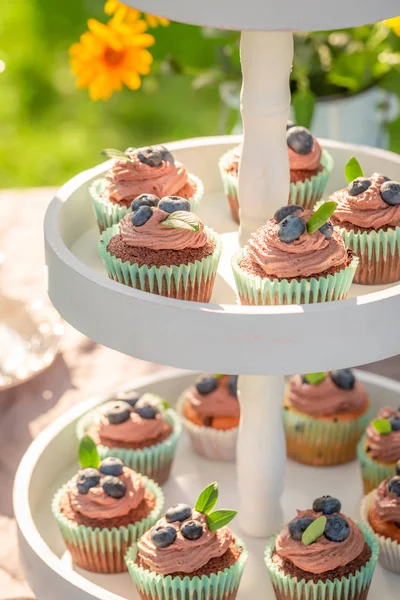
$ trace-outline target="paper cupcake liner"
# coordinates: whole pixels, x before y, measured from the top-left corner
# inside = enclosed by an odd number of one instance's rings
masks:
[[[379,552],[379,546],[370,530],[364,524],[359,523],[366,542],[370,547],[372,552],[370,560],[355,573],[337,579],[317,582],[301,580],[286,574],[273,563],[272,558],[275,545],[276,535],[271,539],[265,550],[265,562],[278,600],[366,600]]]
[[[152,479],[161,485],[168,479],[175,454],[177,445],[182,431],[182,425],[179,417],[173,409],[167,409],[162,414],[163,418],[172,428],[172,432],[168,438],[161,442],[152,446],[140,449],[129,449],[108,447],[101,444],[97,446],[98,453],[101,459],[111,456],[121,459],[127,467]],[[78,421],[77,428],[77,432],[78,440],[82,438],[94,421],[95,417],[100,413],[98,408],[86,414]]]
[[[290,188],[288,204],[296,204],[301,206],[305,209],[311,209],[322,197],[334,164],[332,156],[324,149],[321,155],[321,163],[324,169],[315,175],[310,179],[290,184]],[[231,164],[235,149],[231,149],[222,155],[219,162],[219,168],[223,185],[224,193],[228,201],[233,219],[238,223],[240,222],[239,215],[238,180],[237,174],[228,171]]]
[[[199,454],[209,459],[219,461],[235,461],[236,455],[236,447],[238,432],[238,427],[227,430],[217,430],[210,427],[196,425],[186,418],[185,418],[183,409],[186,402],[186,392],[184,392],[177,401],[176,409],[182,420],[183,424],[189,435],[194,449]]]
[[[287,455],[292,459],[301,463],[316,466],[328,466],[342,464],[354,460],[357,456],[357,445],[370,420],[370,415],[368,410],[360,416],[344,421],[333,418],[329,420],[311,416],[283,408],[283,419],[286,441]]]
[[[378,562],[386,569],[396,573],[400,573],[400,544],[396,541],[378,534],[371,527],[368,517],[369,511],[373,504],[375,499],[375,491],[372,491],[363,499],[361,507],[361,518],[364,524],[368,527],[378,543],[380,549]]]
[[[187,264],[160,267],[132,264],[128,261],[124,261],[111,255],[107,250],[108,243],[113,236],[119,233],[119,225],[113,225],[102,233],[100,237],[99,248],[100,255],[110,278],[121,283],[146,292],[177,299],[202,302],[210,302],[222,247],[221,239],[212,229],[205,227],[208,238],[214,242],[215,248],[213,253],[199,261]]]
[[[305,304],[338,300],[346,298],[358,265],[358,258],[354,256],[349,266],[332,275],[330,274],[324,277],[296,280],[276,279],[272,280],[248,273],[239,266],[246,254],[246,249],[241,249],[232,257],[232,267],[240,301],[242,305],[276,305]]]
[[[241,551],[238,561],[229,568],[209,576],[194,577],[186,576],[182,578],[162,575],[143,568],[136,564],[137,548],[136,543],[129,549],[125,558],[129,572],[142,600],[235,600],[247,559],[248,554],[242,542],[236,538],[236,547]]]
[[[361,469],[364,492],[366,494],[378,487],[378,486],[385,478],[396,476],[396,462],[387,464],[376,461],[365,451],[366,433],[359,443],[357,449],[357,454]]]
[[[156,505],[147,517],[138,522],[117,528],[94,528],[78,524],[64,516],[59,509],[60,500],[67,490],[66,485],[57,491],[52,502],[52,512],[56,520],[62,536],[71,556],[73,563],[82,568],[92,572],[101,573],[119,573],[127,570],[124,559],[127,549],[158,521],[163,510],[164,496],[160,487],[153,481],[143,476],[146,489],[156,497]]]
[[[113,203],[104,198],[104,191],[106,187],[106,180],[104,177],[94,181],[89,190],[92,200],[95,216],[101,233],[109,227],[118,224],[125,215],[132,212],[130,208]],[[189,183],[194,187],[195,191],[192,197],[188,199],[190,203],[192,212],[197,213],[204,190],[203,182],[196,176],[189,173],[188,178]]]

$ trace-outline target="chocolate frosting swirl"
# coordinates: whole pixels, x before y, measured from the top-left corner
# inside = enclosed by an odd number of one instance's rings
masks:
[[[400,431],[393,431],[388,434],[379,434],[371,423],[367,428],[367,439],[366,444],[372,457],[377,460],[384,463],[393,463],[400,459]],[[382,418],[387,419],[391,417],[400,417],[400,412],[390,407],[385,407],[379,411],[377,418]]]
[[[365,389],[357,379],[352,390],[344,390],[335,385],[328,372],[326,378],[322,381],[316,384],[304,383],[301,375],[293,376],[290,380],[288,392],[288,397],[291,404],[297,409],[311,416],[318,417],[329,416],[342,413],[351,413],[360,411],[368,405],[369,401],[367,393]]]
[[[290,534],[287,525],[277,537],[275,545],[275,550],[280,557],[291,561],[295,566],[304,571],[318,575],[338,568],[346,565],[358,557],[361,553],[365,544],[364,538],[361,530],[351,519],[339,513],[348,523],[350,527],[350,533],[347,539],[340,543],[330,541],[323,535],[318,538],[314,543],[307,545],[293,539]],[[298,517],[309,517],[315,519],[322,515],[311,510],[305,511],[298,511]]]
[[[348,223],[366,229],[378,229],[387,226],[400,226],[400,205],[395,206],[391,206],[385,203],[380,194],[380,187],[385,181],[385,177],[375,172],[370,178],[371,184],[369,188],[364,192],[356,196],[350,196],[347,187],[334,193],[329,199],[337,202],[337,207],[334,214],[335,219],[340,223]]]
[[[87,494],[81,494],[78,489],[76,484],[77,474],[67,485],[67,493],[73,510],[87,517],[100,520],[125,516],[131,511],[136,509],[144,499],[145,491],[145,487],[142,477],[130,468],[124,467],[123,472],[119,479],[125,483],[126,487],[126,495],[118,499],[107,496],[100,484],[90,488]]]
[[[182,250],[188,248],[199,248],[205,246],[207,242],[207,235],[203,223],[199,220],[199,229],[197,232],[185,229],[173,228],[162,224],[163,222],[170,214],[155,207],[151,218],[143,225],[139,227],[132,225],[131,214],[126,215],[121,221],[119,226],[121,235],[123,240],[128,246],[140,248],[148,248],[154,250]]]
[[[144,534],[138,543],[138,556],[149,569],[159,574],[166,575],[176,573],[191,573],[201,568],[213,558],[221,557],[228,549],[232,541],[232,534],[228,528],[224,527],[214,532],[209,531],[206,522],[206,516],[193,510],[192,517],[203,525],[203,534],[198,540],[189,540],[184,538],[180,531],[181,522],[169,523],[163,518],[151,529]],[[173,544],[165,548],[156,548],[151,539],[151,533],[154,527],[172,525],[177,529],[177,537]]]
[[[132,444],[137,444],[157,438],[164,433],[164,421],[159,413],[154,419],[144,419],[138,414],[132,411],[128,420],[118,424],[111,424],[105,414],[101,414],[95,421],[94,426],[102,444],[112,448],[115,442],[120,442],[124,443],[128,446]]]
[[[380,483],[375,493],[374,508],[381,519],[386,522],[393,522],[400,523],[400,497],[393,492],[390,492],[388,485],[390,478],[388,478]]]
[[[300,170],[308,170],[312,171],[318,168],[321,162],[321,157],[322,151],[320,146],[316,138],[313,138],[313,146],[310,153],[302,155],[297,153],[292,149],[288,145],[289,162],[291,171]]]
[[[229,376],[224,375],[223,377],[217,379],[217,388],[211,393],[204,395],[199,394],[199,393],[194,385],[188,390],[187,399],[199,415],[203,417],[240,417],[240,407],[237,397],[230,394],[228,387],[229,383]]]
[[[308,277],[319,274],[333,267],[345,265],[348,254],[340,234],[334,232],[330,240],[326,239],[324,235],[318,230],[310,235],[305,231],[298,240],[291,243],[282,242],[278,237],[279,223],[273,218],[249,237],[248,253],[253,262],[257,263],[269,277],[287,278],[302,277]],[[313,211],[298,212],[298,216],[304,218],[305,223],[311,217]]]

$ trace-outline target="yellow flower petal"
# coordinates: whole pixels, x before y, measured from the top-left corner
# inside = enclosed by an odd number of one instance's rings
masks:
[[[125,85],[131,89],[136,90],[140,88],[141,82],[140,78],[137,73],[132,72],[128,72],[124,74],[123,79]]]

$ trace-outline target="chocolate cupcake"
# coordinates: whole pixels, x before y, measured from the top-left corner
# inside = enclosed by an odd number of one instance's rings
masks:
[[[157,598],[157,600],[190,600],[194,599],[211,600],[235,600],[247,557],[247,553],[243,545],[232,533],[227,525],[234,517],[237,511],[221,510],[212,512],[218,498],[218,484],[212,484],[201,493],[194,509],[184,504],[178,504],[168,509],[164,517],[135,544],[127,553],[126,560],[130,574],[137,588],[141,599]]]
[[[283,420],[285,432],[287,453],[290,458],[298,462],[315,466],[326,466],[342,464],[355,459],[357,455],[357,445],[369,422],[369,410],[370,402],[364,386],[357,380],[350,368],[331,372],[297,375],[290,378],[283,407]]]
[[[370,493],[364,498],[361,509],[361,516],[363,520],[373,531],[380,547],[379,562],[385,568],[396,573],[400,573],[400,461],[398,461],[396,468],[397,475],[391,478],[386,479],[380,483],[377,489]]]
[[[238,428],[240,419],[240,408],[237,395],[237,386],[238,376],[218,375],[202,375],[197,382],[183,393],[178,402],[177,409],[190,436],[193,447],[200,454],[213,460],[224,460],[231,461],[235,459]]]
[[[88,434],[95,442],[101,458],[114,457],[121,459],[125,465],[153,479],[158,483],[162,484],[168,479],[182,427],[180,420],[175,411],[167,406],[160,397],[147,393],[141,396],[133,391],[120,394],[100,407],[89,412],[78,422],[77,433],[79,439]]]
[[[88,435],[81,440],[79,451],[81,469],[55,494],[52,504],[52,511],[73,562],[77,566],[92,572],[103,573],[119,573],[126,570],[124,556],[129,546],[157,521],[161,513],[163,505],[163,493],[157,484],[127,467],[118,458],[106,458],[101,461],[93,441]]]
[[[352,169],[347,171],[350,177],[356,176],[349,183],[348,187],[334,193],[330,198],[337,203],[337,207],[331,218],[336,230],[341,234],[347,247],[353,250],[359,257],[359,265],[354,279],[355,283],[371,285],[392,283],[400,280],[400,183],[390,180],[383,175],[376,173],[369,177],[365,177],[358,163],[353,159],[351,164],[358,164],[356,170]]]
[[[204,302],[210,302],[222,247],[219,236],[212,230],[204,226],[198,217],[191,212],[188,200],[176,197],[166,197],[161,199],[144,194],[132,202],[133,213],[125,216],[120,223],[104,231],[100,239],[99,250],[109,277],[114,280],[146,292],[177,299]]]
[[[176,195],[189,200],[191,211],[196,212],[203,193],[203,184],[199,178],[187,172],[186,168],[176,160],[170,151],[165,146],[155,146],[140,149],[129,148],[124,152],[111,149],[105,150],[101,153],[115,160],[103,178],[94,181],[90,189],[94,209],[100,232],[118,223],[126,214],[131,212],[131,202],[143,193],[162,197],[170,195]]]
[[[371,422],[368,426],[365,434],[358,445],[358,458],[360,463],[364,490],[365,494],[376,488],[383,480],[396,474],[396,464],[400,457],[400,411],[389,407],[385,407],[379,411],[376,419]]]
[[[271,540],[266,549],[265,560],[274,589],[277,600],[306,600],[310,598],[344,600],[366,600],[378,556],[379,548],[374,536],[364,524],[358,525],[348,517],[341,513],[341,505],[338,500],[329,496],[324,496],[314,501],[312,509],[297,511],[297,516],[276,536]]]
[[[340,235],[333,231],[333,227],[329,219],[336,205],[332,202],[323,205],[314,213],[305,210],[300,206],[287,206],[278,210],[273,218],[251,235],[248,246],[235,254],[232,260],[233,271],[241,304],[252,305],[305,304],[346,298],[359,260],[347,249]]]

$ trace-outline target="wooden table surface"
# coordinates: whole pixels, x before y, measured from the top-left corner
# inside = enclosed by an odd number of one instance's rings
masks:
[[[7,391],[0,392],[0,600],[32,600],[34,596],[25,581],[18,559],[16,529],[12,511],[12,487],[15,471],[24,452],[34,437],[49,423],[74,404],[104,389],[134,381],[135,378],[163,368],[119,353],[96,344],[67,325],[60,353],[51,367],[31,381]],[[43,237],[42,226],[45,210],[55,191],[49,188],[32,189],[0,191],[0,202],[2,218],[0,222],[0,250],[6,255],[6,260],[0,271],[0,285],[2,294],[22,299],[45,298]],[[368,369],[400,380],[400,360],[396,358],[371,365]]]

